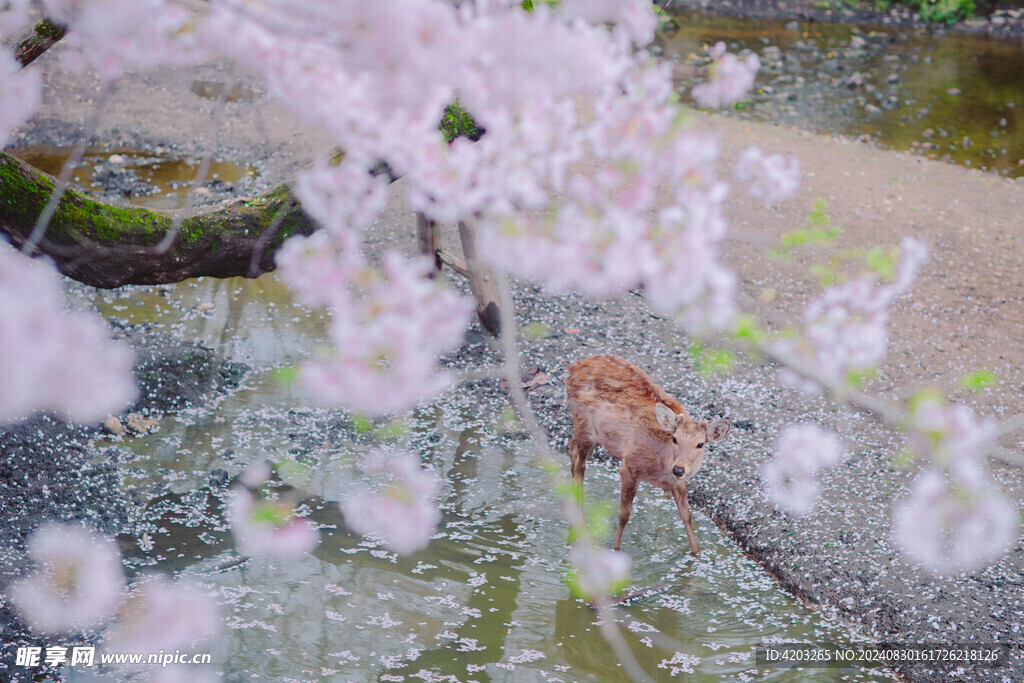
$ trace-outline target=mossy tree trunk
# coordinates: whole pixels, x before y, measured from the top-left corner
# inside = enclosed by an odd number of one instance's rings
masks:
[[[274,269],[274,254],[286,238],[296,234],[310,235],[316,228],[314,221],[306,215],[285,185],[249,200],[239,200],[221,208],[189,216],[180,221],[176,236],[165,251],[157,247],[175,227],[175,217],[138,207],[122,207],[99,201],[68,187],[34,254],[44,254],[54,260],[61,273],[92,286],[110,288],[128,284],[164,284],[204,275],[219,277],[243,276],[254,277]],[[0,151],[0,230],[19,249],[30,237],[56,185],[55,179],[10,155]]]

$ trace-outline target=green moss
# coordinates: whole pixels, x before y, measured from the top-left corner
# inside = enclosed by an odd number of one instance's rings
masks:
[[[35,34],[43,38],[54,40],[60,40],[66,32],[66,28],[47,19],[43,19],[35,24],[34,29]]]
[[[485,129],[479,126],[468,111],[463,108],[459,102],[456,101],[447,106],[439,126],[447,142],[451,142],[459,137],[467,137],[476,142],[485,133]]]

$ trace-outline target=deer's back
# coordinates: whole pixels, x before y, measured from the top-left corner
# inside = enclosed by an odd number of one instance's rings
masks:
[[[654,408],[655,403],[662,403],[677,413],[686,413],[681,404],[670,396],[641,369],[621,358],[613,355],[600,355],[588,358],[570,366],[567,382],[567,395],[570,408],[573,412],[591,419],[596,415],[602,417],[604,421],[612,420],[626,423],[649,434],[668,437],[657,424]]]

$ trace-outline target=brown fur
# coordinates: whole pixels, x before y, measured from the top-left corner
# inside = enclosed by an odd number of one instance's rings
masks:
[[[670,396],[643,371],[622,358],[612,355],[602,355],[589,358],[570,366],[567,382],[567,398],[572,417],[574,435],[569,447],[574,482],[581,488],[587,458],[596,445],[603,445],[613,458],[622,461],[619,524],[614,547],[619,549],[623,530],[631,513],[633,499],[640,481],[646,481],[671,493],[675,500],[693,552],[699,550],[692,528],[685,483],[700,469],[707,441],[724,437],[729,427],[728,421],[720,420],[712,424],[692,419],[679,402]],[[658,409],[667,414],[668,428],[658,418]],[[673,469],[684,474],[675,476]]]

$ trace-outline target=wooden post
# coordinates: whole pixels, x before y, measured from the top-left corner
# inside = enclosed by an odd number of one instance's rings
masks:
[[[421,212],[417,212],[417,225],[419,249],[421,253],[431,256],[434,262],[434,273],[440,272],[442,265],[442,261],[439,254],[441,247],[441,227],[436,221],[429,219]]]
[[[465,221],[459,221],[459,229],[470,287],[477,301],[477,312],[483,326],[496,337],[500,336],[501,328],[497,289],[492,270],[478,258],[477,242],[475,226]]]

